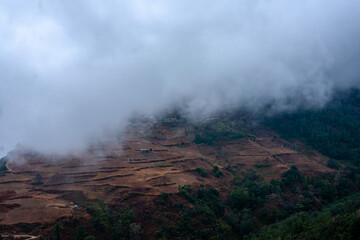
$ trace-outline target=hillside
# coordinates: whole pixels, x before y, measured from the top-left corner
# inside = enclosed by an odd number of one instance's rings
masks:
[[[10,225],[20,223],[36,223],[56,221],[60,217],[89,217],[82,205],[77,206],[71,201],[72,195],[82,194],[87,198],[93,200],[97,199],[109,204],[128,204],[132,208],[143,212],[146,205],[156,212],[156,206],[152,206],[154,199],[158,198],[162,193],[177,193],[179,185],[190,185],[196,188],[201,184],[217,188],[224,196],[229,192],[233,182],[234,175],[245,175],[252,170],[257,172],[265,181],[269,182],[271,178],[279,179],[282,173],[290,168],[292,164],[297,163],[298,168],[308,175],[315,176],[332,170],[325,166],[328,159],[315,151],[310,154],[303,153],[292,148],[293,144],[282,139],[275,133],[268,130],[256,130],[251,136],[226,142],[220,142],[211,146],[203,144],[196,145],[191,140],[192,134],[189,126],[168,127],[159,125],[154,127],[145,134],[137,127],[129,129],[126,137],[122,142],[110,141],[94,146],[85,153],[64,158],[50,158],[34,153],[23,152],[19,150],[12,153],[11,159],[5,164],[8,169],[5,175],[0,178],[2,214],[0,220],[2,225]],[[218,178],[214,177],[213,170],[214,165],[224,174]],[[207,176],[203,178],[195,169],[203,169]],[[152,150],[142,153],[141,149]],[[156,135],[162,136],[160,140]]]
[[[296,124],[298,117],[284,115],[258,124],[250,117],[223,119],[212,119],[196,124],[184,121],[154,123],[146,119],[130,124],[122,135],[93,145],[84,153],[65,156],[48,156],[18,148],[2,159],[2,173],[0,177],[0,230],[4,239],[10,239],[17,236],[27,240],[43,237],[60,237],[64,239],[83,239],[87,236],[97,239],[172,239],[176,238],[215,239],[234,239],[255,234],[265,226],[277,223],[296,213],[314,211],[357,190],[356,162],[350,158],[346,161],[330,159],[316,150],[315,140],[299,136],[297,131],[283,131],[293,128],[285,124]],[[349,113],[357,125],[356,114]],[[303,113],[304,118],[314,115]],[[320,146],[319,151],[327,153]],[[324,110],[321,114],[329,114]]]

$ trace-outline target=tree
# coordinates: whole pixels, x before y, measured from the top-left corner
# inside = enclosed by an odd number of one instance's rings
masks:
[[[131,223],[129,226],[130,228],[130,232],[131,238],[136,240],[141,238],[141,227],[140,225],[135,223]]]
[[[63,226],[59,223],[57,222],[55,225],[54,230],[53,228],[53,233],[55,237],[56,240],[60,240],[61,238],[61,233],[63,229]]]
[[[238,187],[237,189],[236,187],[230,195],[230,201],[232,208],[239,210],[241,210],[249,206],[249,198],[248,191],[246,188],[242,188]]]
[[[40,173],[37,173],[35,177],[35,179],[33,183],[33,185],[40,185],[44,183],[42,181],[43,179]]]
[[[213,169],[213,170],[215,177],[219,178],[220,177],[223,175],[223,172],[219,170],[219,167],[218,166],[214,166]]]
[[[84,229],[82,225],[80,225],[77,232],[76,240],[84,240],[85,238],[85,234]]]
[[[197,169],[196,167],[196,171],[200,174],[201,177],[207,177],[207,172],[204,168],[200,167],[199,167]]]

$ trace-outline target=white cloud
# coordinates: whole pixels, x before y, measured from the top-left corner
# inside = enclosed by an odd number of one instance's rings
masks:
[[[304,103],[310,106],[321,106],[326,102],[335,88],[359,86],[360,40],[360,3],[356,1],[318,1],[258,0],[195,1],[95,1],[36,1],[15,0],[0,3],[0,73],[0,146],[4,146],[5,153],[19,142],[43,151],[63,151],[84,147],[88,140],[101,135],[103,128],[118,129],[134,111],[156,112],[177,103],[183,103],[186,111],[192,114],[207,114],[217,110],[242,107],[257,110],[269,103],[273,104],[274,112],[293,109]]]

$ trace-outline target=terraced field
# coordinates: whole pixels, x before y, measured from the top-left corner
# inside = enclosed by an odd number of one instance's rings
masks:
[[[234,175],[241,176],[250,170],[256,170],[267,182],[272,178],[278,178],[295,163],[302,172],[312,175],[332,170],[326,167],[327,158],[314,151],[308,152],[304,146],[299,143],[290,143],[282,139],[275,133],[268,130],[260,130],[253,133],[257,138],[246,137],[228,142],[220,142],[212,146],[192,144],[191,128],[187,126],[170,127],[162,126],[156,126],[144,134],[140,128],[132,128],[127,131],[125,138],[120,141],[115,140],[98,143],[83,153],[64,157],[48,156],[17,150],[7,165],[8,171],[5,175],[0,177],[0,223],[2,227],[19,223],[37,223],[52,222],[61,217],[69,217],[90,218],[83,207],[75,204],[67,196],[73,193],[81,193],[89,199],[98,199],[107,203],[125,203],[140,210],[151,205],[151,201],[163,192],[174,193],[178,191],[178,185],[188,184],[197,187],[202,183],[219,189],[220,193],[228,191],[226,187],[232,184]],[[215,177],[213,173],[213,166],[217,166],[225,174],[219,178]],[[208,176],[203,178],[194,169],[201,168],[207,170]]]

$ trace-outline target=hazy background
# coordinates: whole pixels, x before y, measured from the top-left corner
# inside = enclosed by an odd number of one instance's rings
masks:
[[[215,111],[242,107],[255,111],[270,103],[274,112],[296,109],[299,105],[311,107],[321,107],[336,89],[360,86],[360,0],[258,0],[192,1],[188,0],[168,1],[133,0],[125,1],[85,1],[61,0],[55,1],[9,0],[0,2],[0,155],[4,155],[18,143],[33,147],[41,151],[61,153],[84,147],[90,140],[101,136],[104,130],[118,130],[134,111],[152,113],[180,103],[188,114],[195,116],[208,114]]]

